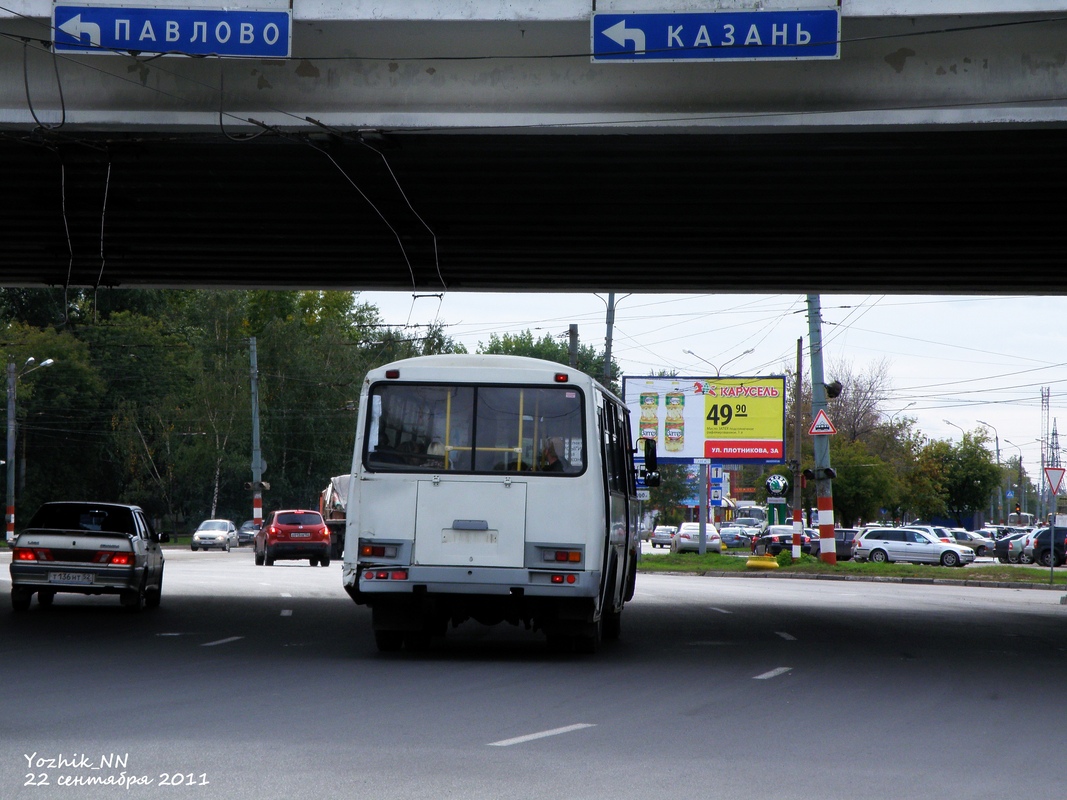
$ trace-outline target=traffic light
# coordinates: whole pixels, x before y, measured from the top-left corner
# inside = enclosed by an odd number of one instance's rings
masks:
[[[1017,514],[1021,512],[1021,507],[1019,503],[1016,503],[1014,509],[1015,513]]]

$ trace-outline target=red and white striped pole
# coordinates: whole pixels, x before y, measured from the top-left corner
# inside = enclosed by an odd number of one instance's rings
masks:
[[[829,435],[815,435],[813,443],[817,498],[818,520],[820,539],[820,559],[827,564],[836,564],[836,546],[831,479],[835,475],[830,466]],[[816,419],[820,413],[825,414],[827,406],[826,389],[823,370],[823,351],[821,335],[821,307],[819,295],[807,295],[812,391],[812,420]]]

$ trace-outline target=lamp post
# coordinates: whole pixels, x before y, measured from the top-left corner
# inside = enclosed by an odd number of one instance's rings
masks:
[[[996,460],[998,471],[998,522],[1002,524],[1004,520],[1003,507],[1003,475],[1000,468],[999,434],[995,426],[987,422],[976,420],[979,424],[986,426],[994,431]]]
[[[1027,513],[1027,507],[1026,488],[1024,482],[1023,462],[1022,447],[1006,439],[1005,443],[1017,448],[1019,452],[1018,470],[1019,472],[1018,487],[1022,495],[1021,509],[1022,513]]]
[[[943,419],[943,422],[947,424],[960,430],[964,437],[966,433],[962,427],[955,424],[946,419]]]
[[[892,414],[889,419],[891,428],[894,423],[896,416],[902,413],[913,406],[916,405],[916,401],[914,401],[909,403],[905,406]]]
[[[715,377],[720,377],[721,368],[716,366],[710,362],[690,350],[683,350],[683,352],[697,358],[715,369]],[[746,355],[754,352],[754,348],[751,348],[744,351],[737,356],[721,364],[723,368],[727,365],[741,358]]]
[[[6,488],[7,492],[6,513],[6,540],[9,545],[13,542],[15,523],[15,454],[16,432],[16,387],[18,379],[41,367],[47,367],[55,363],[53,359],[49,358],[39,364],[35,364],[35,358],[31,356],[26,361],[21,369],[17,369],[13,359],[9,359],[7,367],[7,438],[6,461]]]

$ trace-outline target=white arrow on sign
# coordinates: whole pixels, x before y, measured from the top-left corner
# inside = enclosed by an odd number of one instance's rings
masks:
[[[87,34],[91,45],[100,47],[101,43],[101,32],[100,27],[97,23],[82,22],[80,13],[71,19],[59,26],[59,30],[80,42],[83,34]]]
[[[640,29],[635,28],[631,29],[626,28],[626,20],[623,20],[618,23],[602,31],[602,33],[621,46],[625,47],[627,41],[633,41],[635,50],[640,52],[645,50],[645,33]]]

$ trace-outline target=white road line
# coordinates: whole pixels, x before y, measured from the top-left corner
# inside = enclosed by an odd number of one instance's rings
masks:
[[[283,592],[279,595],[284,598],[291,598],[293,595],[287,592]]]
[[[203,644],[202,647],[206,647],[219,645],[228,643],[236,641],[245,637],[241,636],[233,636],[230,637]]]
[[[785,640],[790,641],[796,641],[796,637],[795,637],[790,634],[786,632],[779,631],[775,633]]]
[[[285,617],[291,617],[293,613],[294,612],[290,609],[285,609],[281,610],[280,616]]]
[[[774,678],[789,672],[793,669],[790,667],[781,667],[754,677],[755,680],[766,680]]]
[[[499,741],[491,743],[488,746],[504,747],[571,732],[596,726],[593,724],[580,723],[572,725],[541,732]]]
[[[710,610],[723,614],[731,614],[734,612],[716,607],[709,607],[709,611]]]

